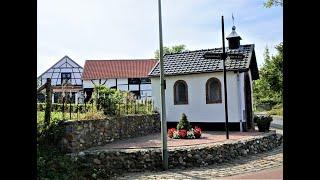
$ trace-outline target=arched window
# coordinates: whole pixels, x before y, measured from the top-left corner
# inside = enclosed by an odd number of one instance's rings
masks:
[[[209,104],[216,103],[220,103],[222,102],[221,93],[221,85],[220,81],[216,78],[211,78],[207,80],[206,85],[206,103]]]
[[[182,80],[179,80],[175,82],[174,87],[174,103],[175,105],[184,104],[188,104],[188,87],[186,82]]]

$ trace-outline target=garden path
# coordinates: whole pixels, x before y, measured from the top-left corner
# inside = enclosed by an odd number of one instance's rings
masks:
[[[168,138],[168,148],[173,147],[188,146],[204,144],[224,142],[246,138],[252,137],[261,134],[261,132],[230,132],[229,135],[229,140],[226,140],[226,133],[223,131],[203,131],[200,139],[174,139]],[[95,147],[89,149],[87,150],[107,149],[130,148],[152,148],[161,147],[161,137],[160,133],[155,133],[157,134],[152,134],[145,136],[128,139],[122,140],[118,140],[114,142],[107,144],[103,146]]]

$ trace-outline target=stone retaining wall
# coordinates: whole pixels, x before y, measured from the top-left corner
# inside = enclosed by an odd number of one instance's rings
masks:
[[[201,145],[170,148],[168,151],[169,155],[169,168],[199,167],[217,163],[225,162],[240,156],[245,156],[249,154],[254,154],[270,150],[282,144],[282,135],[274,133],[276,131],[270,131],[270,132],[257,136],[241,140],[231,140],[227,142]],[[150,148],[148,149],[117,149],[99,150],[85,151],[77,153],[69,154],[76,162],[88,167],[98,169],[102,169],[108,176],[114,174],[120,174],[124,172],[152,171],[157,170],[161,170],[162,165],[161,156],[161,148]]]
[[[161,126],[160,118],[159,114],[154,114],[150,115],[136,115],[120,117],[116,117],[103,120],[92,120],[70,121],[64,122],[62,125],[65,130],[63,137],[59,145],[63,152],[77,152],[91,147],[96,146],[104,145],[118,139],[123,139],[141,136],[146,135],[153,133],[160,132]]]

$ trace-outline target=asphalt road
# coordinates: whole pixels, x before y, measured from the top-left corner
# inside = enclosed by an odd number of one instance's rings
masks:
[[[282,129],[283,127],[283,117],[279,116],[273,116],[273,121],[271,123],[271,127],[278,128]]]
[[[255,172],[244,173],[244,174],[232,176],[221,178],[222,179],[277,179],[282,180],[283,178],[283,168],[281,165],[281,167],[269,169],[264,170]]]

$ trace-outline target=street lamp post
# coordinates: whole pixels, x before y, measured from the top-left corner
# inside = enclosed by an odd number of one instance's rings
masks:
[[[165,116],[166,116],[165,107],[165,85],[164,74],[163,55],[163,47],[162,32],[162,28],[161,9],[161,0],[158,0],[159,21],[159,37],[160,49],[159,47],[160,55],[160,80],[160,95],[161,115],[160,114],[161,121],[161,130],[162,150],[162,159],[163,169],[166,170],[168,169],[168,160],[167,141],[167,128]]]

